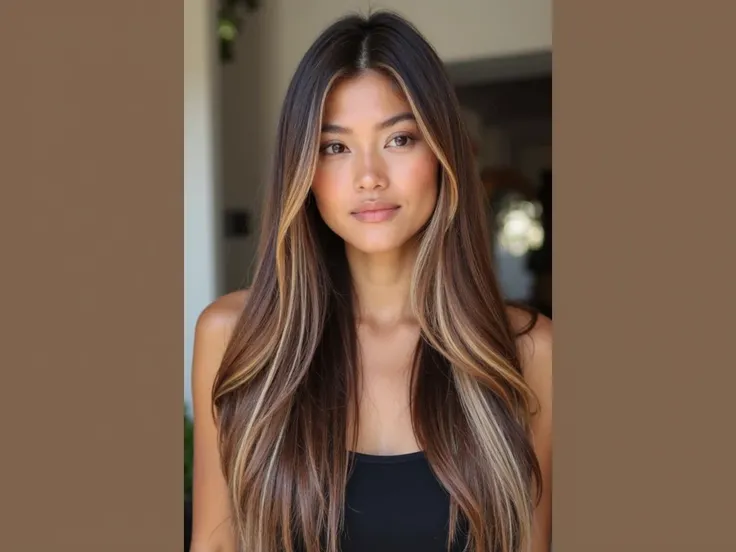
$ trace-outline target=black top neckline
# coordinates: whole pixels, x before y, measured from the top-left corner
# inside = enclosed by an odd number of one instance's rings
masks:
[[[357,460],[362,462],[371,463],[387,464],[400,463],[418,460],[425,458],[425,452],[421,450],[415,452],[391,455],[376,455],[351,451],[350,454]]]

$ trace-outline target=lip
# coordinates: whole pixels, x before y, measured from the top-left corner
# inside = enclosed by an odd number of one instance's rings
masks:
[[[361,207],[351,212],[351,215],[358,220],[362,222],[383,222],[392,219],[397,213],[401,206],[392,203],[382,202],[377,202],[364,203]]]

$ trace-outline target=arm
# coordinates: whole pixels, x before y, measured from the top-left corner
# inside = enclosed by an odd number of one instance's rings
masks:
[[[536,396],[538,408],[532,420],[531,428],[534,448],[540,467],[542,478],[542,491],[541,500],[535,510],[531,552],[549,552],[551,548],[552,514],[552,418],[553,391],[552,370],[552,322],[541,314],[537,323],[530,333],[520,338],[520,352],[525,380]]]
[[[217,431],[212,415],[211,390],[236,318],[227,304],[219,300],[203,311],[198,320],[195,332],[192,371],[192,395],[194,422],[193,497],[191,552],[236,552],[236,541],[230,522],[231,512],[227,485],[220,466]]]

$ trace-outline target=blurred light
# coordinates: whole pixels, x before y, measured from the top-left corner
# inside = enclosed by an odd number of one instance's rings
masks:
[[[540,219],[542,209],[540,203],[511,198],[501,207],[496,218],[498,227],[497,239],[498,245],[514,256],[521,257],[531,250],[537,250],[542,246],[544,239],[544,232]]]

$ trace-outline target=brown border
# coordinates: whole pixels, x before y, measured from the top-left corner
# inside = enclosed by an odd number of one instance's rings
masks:
[[[182,85],[183,5],[157,6],[155,2],[115,3],[81,0],[43,4],[15,2],[2,8],[0,132],[4,137],[0,164],[2,240],[2,423],[2,550],[155,551],[183,550],[182,421],[183,308]]]
[[[561,0],[554,3],[555,293],[556,375],[554,552],[599,552],[736,550],[736,532],[733,528],[734,455],[731,407],[735,362],[731,345],[733,270],[733,234],[728,229],[734,178],[732,165],[733,125],[725,122],[736,91],[728,71],[733,41],[728,22],[734,22],[734,6],[690,3],[600,2]]]

